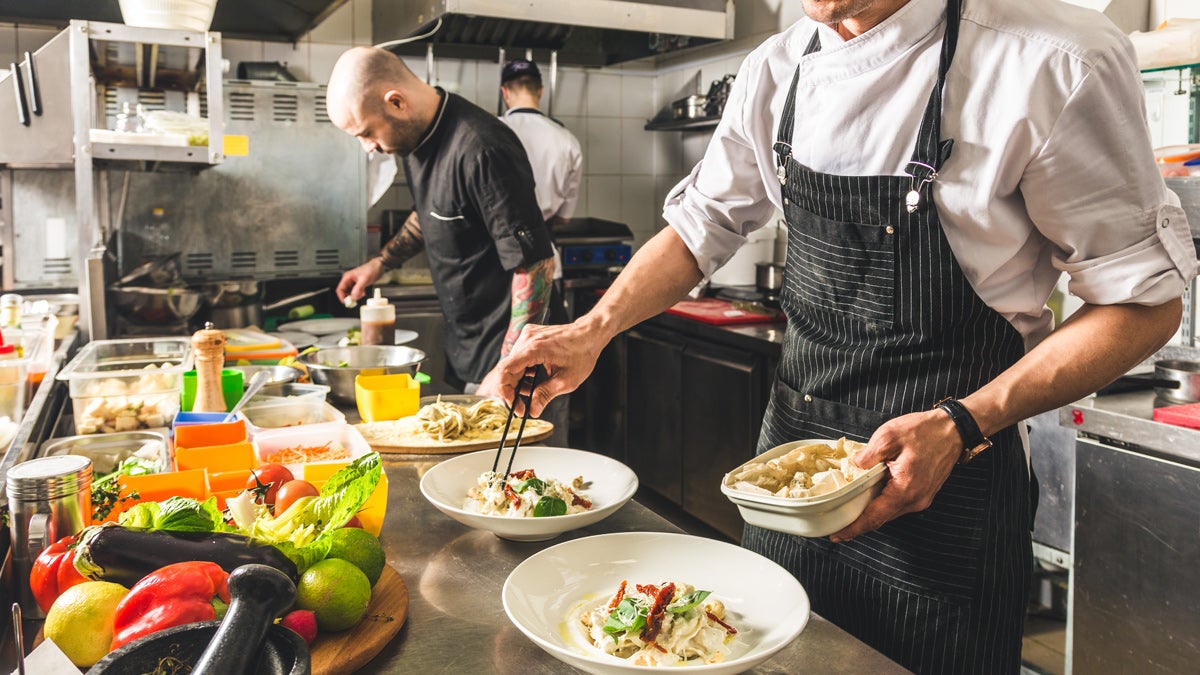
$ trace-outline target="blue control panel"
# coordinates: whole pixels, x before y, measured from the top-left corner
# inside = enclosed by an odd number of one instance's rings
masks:
[[[624,244],[601,244],[597,245],[563,246],[561,254],[564,267],[573,266],[604,266],[623,265],[629,261],[632,251],[631,246]]]

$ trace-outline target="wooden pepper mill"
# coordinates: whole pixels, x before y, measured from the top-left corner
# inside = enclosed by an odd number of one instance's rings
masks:
[[[195,332],[191,339],[196,372],[196,391],[192,410],[196,412],[226,412],[226,406],[222,390],[222,374],[225,348],[227,341],[225,334],[220,330],[214,328],[214,323],[207,322],[204,328]]]

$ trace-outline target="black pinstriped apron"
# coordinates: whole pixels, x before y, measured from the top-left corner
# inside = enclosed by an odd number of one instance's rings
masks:
[[[939,141],[942,88],[957,43],[959,0],[950,0],[937,82],[926,107],[908,176],[841,176],[816,173],[790,157],[799,69],[793,81],[778,132],[778,153],[788,232],[787,269],[781,302],[788,318],[781,360],[757,452],[797,439],[849,437],[864,442],[886,419],[928,409],[945,396],[965,396],[990,381],[1024,355],[1023,339],[1010,323],[979,299],[957,263],[941,228],[928,181],[949,155],[951,141]],[[840,545],[747,526],[744,545],[784,565],[804,583],[815,611],[908,668],[921,673],[1012,673],[1018,670],[1024,609],[1031,581],[1029,478],[1017,430],[1012,426],[991,436],[996,445],[968,464],[956,467],[927,510],[895,519],[877,531]],[[917,209],[909,214],[905,201],[914,185],[921,195]],[[816,34],[806,54],[821,49]]]

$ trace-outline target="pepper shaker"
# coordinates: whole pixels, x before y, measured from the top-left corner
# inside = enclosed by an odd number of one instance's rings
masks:
[[[223,412],[227,410],[223,394],[221,381],[224,362],[224,353],[227,340],[225,335],[221,330],[215,329],[213,323],[207,322],[204,328],[196,332],[191,338],[196,372],[196,388],[193,411],[198,412]]]

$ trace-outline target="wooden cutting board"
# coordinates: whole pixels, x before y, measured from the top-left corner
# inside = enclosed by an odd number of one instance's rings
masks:
[[[373,450],[386,454],[455,454],[499,447],[500,435],[444,442],[432,439],[415,431],[415,416],[387,422],[364,423],[356,425]],[[523,445],[545,440],[553,433],[554,425],[546,421],[531,418],[527,423],[522,440]],[[506,440],[506,447],[511,447],[515,443],[516,431],[515,425]]]
[[[372,590],[372,597],[365,616],[359,624],[349,630],[338,633],[320,635],[311,649],[311,666],[313,675],[344,675],[357,671],[377,655],[396,635],[406,619],[408,607],[408,590],[400,574],[389,565],[385,565],[382,575]]]

